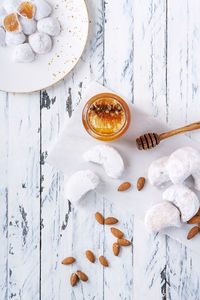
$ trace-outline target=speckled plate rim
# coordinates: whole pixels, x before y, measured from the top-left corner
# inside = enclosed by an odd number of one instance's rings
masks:
[[[63,80],[69,75],[79,62],[81,58],[82,57],[86,47],[88,41],[89,35],[90,26],[89,17],[89,12],[88,7],[86,1],[87,0],[83,0],[84,2],[87,14],[88,26],[86,41],[82,52],[80,56],[77,60],[77,61],[71,69],[70,71],[65,74],[62,78],[50,85],[40,89],[31,91],[23,92],[18,92],[12,91],[14,92],[3,90],[0,89],[0,92],[4,92],[14,94],[29,94],[41,91],[49,88],[57,84]]]

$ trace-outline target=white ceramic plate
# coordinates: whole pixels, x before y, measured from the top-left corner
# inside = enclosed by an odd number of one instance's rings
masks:
[[[52,5],[53,9],[52,16],[58,17],[61,24],[62,30],[61,34],[57,37],[54,38],[54,45],[52,51],[47,54],[38,56],[34,62],[25,64],[23,63],[15,63],[12,58],[14,49],[6,47],[4,48],[0,47],[0,90],[2,91],[18,93],[27,93],[40,90],[48,87],[63,79],[74,67],[82,55],[88,38],[89,24],[88,12],[85,0],[47,0]]]

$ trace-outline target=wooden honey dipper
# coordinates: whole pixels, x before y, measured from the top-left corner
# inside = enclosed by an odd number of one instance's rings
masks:
[[[195,130],[200,129],[200,120],[199,122],[193,123],[189,125],[176,129],[171,131],[160,134],[154,133],[147,133],[140,137],[136,139],[136,143],[138,147],[139,150],[145,150],[153,148],[157,146],[160,142],[160,141],[170,137],[178,134],[187,132]]]

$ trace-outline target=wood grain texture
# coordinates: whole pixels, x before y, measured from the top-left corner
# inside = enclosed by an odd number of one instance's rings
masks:
[[[8,299],[39,299],[39,287],[40,249],[40,150],[40,116],[39,93],[32,94],[34,95],[29,95],[28,100],[26,95],[9,95],[7,112],[8,118],[8,128],[7,132],[8,138],[7,169],[8,175]]]
[[[76,212],[66,200],[63,193],[63,176],[46,163],[45,165],[45,159],[42,168],[42,176],[43,180],[42,187],[42,231],[41,238],[42,242],[41,261],[41,299],[63,299],[65,296],[68,299],[92,299],[95,295],[101,299],[103,282],[100,269],[97,275],[98,282],[90,280],[95,268],[88,270],[88,263],[84,256],[85,250],[87,250],[90,235],[90,231],[93,227],[94,220],[91,213],[91,220],[88,224],[86,232],[87,240],[85,237],[86,244],[78,242],[83,240],[83,233],[82,226],[87,224],[88,215],[84,210],[84,213]],[[88,45],[82,59],[74,70],[60,85],[48,90],[47,94],[49,99],[48,103],[53,103],[50,109],[44,107],[41,112],[42,120],[42,158],[47,157],[49,146],[58,135],[65,121],[72,116],[73,112],[81,100],[83,91],[87,88],[91,73],[98,81],[102,76],[102,57],[103,53],[102,32],[102,4],[100,0],[99,3],[90,4],[93,12],[91,22],[93,24],[89,39]],[[89,283],[79,283],[79,286],[72,288],[69,281],[71,273],[83,267],[83,272],[88,273],[89,279]],[[77,264],[68,267],[61,265],[62,259],[70,254],[77,258]],[[92,237],[93,244],[90,247],[95,250],[96,244]],[[42,93],[40,98],[43,104],[43,99],[46,94]],[[50,217],[52,222],[48,221]],[[77,224],[77,227],[73,224]]]
[[[166,42],[166,3],[163,1],[133,1],[134,23],[134,103],[153,116],[165,121],[167,115],[166,104]],[[135,225],[134,237],[136,245],[134,255],[135,266],[134,267],[134,276],[135,280],[134,293],[135,299],[139,294],[141,299],[161,299],[163,300],[167,298],[166,291],[166,275],[165,271],[166,267],[165,252],[166,243],[164,237],[159,235],[151,236],[147,234],[143,224],[136,222]]]
[[[61,262],[59,259],[60,244],[62,232],[62,223],[66,223],[67,214],[69,209],[68,203],[64,203],[64,200],[62,196],[63,176],[46,163],[45,164],[48,153],[49,145],[58,135],[64,119],[67,115],[66,106],[67,97],[65,92],[64,83],[62,82],[57,86],[52,88],[47,91],[41,91],[41,121],[42,125],[41,138],[41,176],[42,180],[41,185],[41,275],[41,299],[55,299],[55,297],[60,297],[60,277],[63,274],[59,272],[59,277],[57,274]],[[50,104],[48,105],[44,105],[45,102]]]
[[[167,80],[168,86],[167,96],[168,112],[168,121],[171,127],[175,127],[199,120],[200,113],[199,96],[199,72],[197,71],[200,60],[200,42],[199,37],[200,23],[197,11],[200,9],[200,3],[196,1],[175,2],[170,0],[168,3],[168,44]],[[166,259],[167,291],[168,299],[200,299],[199,284],[199,275],[197,257],[194,253],[177,242],[167,238]],[[188,134],[200,142],[200,135],[198,131],[193,133]],[[175,251],[179,254],[176,260],[173,254]]]
[[[167,34],[166,21],[166,1],[154,0],[143,1],[133,0],[134,26],[134,96],[135,104],[143,108],[144,111],[162,120],[166,120],[167,116],[166,97],[166,78],[167,66],[166,62],[167,58],[166,47],[166,38]]]
[[[104,46],[104,84],[110,88],[114,91],[122,95],[128,99],[126,100],[133,102],[133,97],[134,95],[133,90],[134,86],[133,81],[133,53],[134,49],[133,46],[134,42],[133,31],[134,26],[133,11],[133,2],[128,0],[129,1],[116,1],[112,0],[105,3],[105,9]]]
[[[167,270],[166,268],[167,284],[167,295],[169,300],[175,299],[187,300],[185,299],[200,300],[200,292],[199,263],[198,254],[185,247],[176,241],[171,239],[167,238],[166,260]],[[178,257],[173,254],[178,252]]]
[[[164,108],[166,92],[166,45],[165,41],[166,25],[166,13],[165,4],[161,1],[128,1],[125,3],[108,1],[105,12],[106,18],[105,33],[107,37],[105,41],[105,83],[112,89],[120,93],[133,102],[156,117],[161,110],[163,117],[166,113]],[[140,227],[134,230],[134,292],[135,298],[145,299],[154,297],[158,299],[165,299],[166,295],[165,284],[166,284],[165,269],[165,239],[159,236],[155,236],[154,239],[150,239],[146,233],[144,227]],[[136,219],[134,228],[137,228],[138,224]],[[140,255],[144,252],[144,256]],[[116,10],[119,15],[116,15]]]
[[[104,85],[109,87],[113,91],[118,93],[132,102],[134,97],[133,88],[133,16],[133,8],[132,1],[112,1],[105,2],[104,49],[104,76],[103,81]],[[111,268],[104,270],[104,295],[105,299],[132,299],[134,282],[133,275],[133,267],[134,263],[133,258],[133,252],[135,245],[122,248],[119,257],[110,258]],[[122,221],[115,227],[122,228],[122,232],[126,232],[127,238],[133,241],[133,225],[134,219],[127,215],[125,215],[123,211],[117,211],[117,208],[109,204],[106,198],[104,204],[106,216],[113,216]],[[111,235],[109,226],[105,228],[104,253],[107,258],[112,247],[109,236]],[[112,243],[116,240],[112,238]],[[118,276],[113,276],[113,274],[118,274]]]
[[[133,243],[128,247],[120,247],[120,253],[118,257],[115,257],[112,251],[112,243],[116,242],[116,238],[111,234],[110,229],[111,226],[105,226],[104,230],[103,247],[103,255],[108,259],[109,263],[109,268],[104,268],[104,299],[129,299],[133,299],[133,291],[134,283],[133,272],[134,260],[133,260],[135,248],[135,242],[133,237],[134,223],[134,217],[120,210],[106,199],[104,199],[104,214],[106,217],[113,216],[120,221],[114,226],[121,230],[125,233],[124,237]]]
[[[0,216],[0,242],[1,246],[0,255],[0,294],[3,299],[7,299],[8,295],[8,284],[7,286],[8,280],[8,175],[7,171],[8,157],[8,135],[6,134],[8,131],[8,97],[6,93],[0,93],[0,139],[1,143],[0,152],[0,170],[1,168],[0,177],[0,199],[1,203]]]
[[[72,213],[69,222],[69,227],[71,230],[66,229],[65,249],[66,253],[71,253],[76,259],[76,263],[69,267],[64,269],[65,275],[65,294],[67,295],[67,299],[102,299],[103,297],[104,284],[103,269],[98,260],[98,257],[102,254],[103,250],[104,228],[103,226],[96,222],[94,215],[97,210],[103,214],[103,201],[93,193],[87,197],[86,203],[85,201],[80,209],[72,208]],[[87,282],[81,282],[81,281],[77,284],[76,288],[72,288],[69,284],[69,279],[72,272],[77,272],[75,271],[80,270],[87,274],[88,278],[89,278]],[[85,255],[85,250],[90,250],[94,253],[96,260],[94,264],[88,261]],[[88,211],[88,205],[91,208]]]
[[[167,286],[166,275],[166,237],[158,234],[153,236],[147,233],[144,227],[144,224],[140,221],[136,220],[134,228],[134,278],[134,300],[139,295],[140,299],[157,299],[166,300],[167,298],[166,290]]]
[[[198,71],[200,62],[199,49],[200,44],[199,37],[200,22],[198,17],[199,3],[198,1],[185,1],[184,3],[171,1],[168,1],[168,64],[167,72],[168,92],[168,96],[167,100],[168,106],[168,114],[169,124],[174,127],[195,121],[199,121],[200,106],[199,105],[199,78],[200,76]],[[194,134],[198,136],[198,133]]]

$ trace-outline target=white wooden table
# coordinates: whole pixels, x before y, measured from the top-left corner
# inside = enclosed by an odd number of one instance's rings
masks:
[[[91,28],[86,50],[77,67],[63,82],[45,91],[29,95],[0,94],[0,299],[25,300],[90,300],[94,299],[116,300],[120,299],[155,300],[195,300],[200,299],[200,265],[199,256],[172,239],[160,235],[150,238],[133,216],[120,212],[105,199],[92,199],[94,203],[93,211],[82,210],[77,212],[63,198],[63,175],[45,163],[49,148],[63,127],[64,121],[72,115],[73,111],[81,100],[83,91],[91,79],[100,82],[139,105],[148,113],[175,127],[200,119],[200,0],[88,0]],[[123,250],[120,258],[113,258],[110,247],[112,240],[109,230],[98,225],[92,216],[95,211],[104,212],[105,215],[114,215],[121,220],[120,226],[132,240],[134,246]],[[104,253],[110,260],[111,267],[104,270],[98,263],[93,266],[84,258],[84,251],[90,247],[97,255]],[[89,283],[82,283],[72,289],[69,284],[70,273],[80,268],[89,275]],[[69,267],[61,266],[61,259],[71,254],[77,258],[77,265]],[[192,135],[200,141],[199,132]]]

